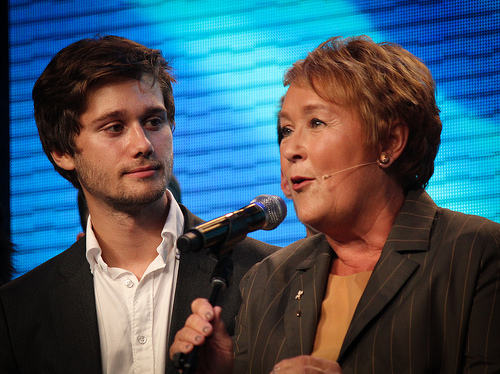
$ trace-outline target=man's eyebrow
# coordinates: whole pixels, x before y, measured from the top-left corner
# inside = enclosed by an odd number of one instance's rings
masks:
[[[91,123],[92,125],[96,125],[106,121],[115,119],[125,114],[125,110],[113,110],[115,111],[110,111],[105,113],[97,118],[93,119]]]
[[[145,110],[145,114],[146,116],[151,115],[167,115],[167,109],[163,106],[151,106],[153,107],[149,107]]]

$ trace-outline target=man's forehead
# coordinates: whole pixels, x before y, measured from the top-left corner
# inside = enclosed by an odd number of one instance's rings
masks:
[[[109,117],[120,117],[132,112],[154,112],[158,113],[166,111],[163,95],[157,83],[150,80],[139,80],[128,78],[126,80],[107,82],[94,87],[88,93],[85,106],[80,116],[80,120],[99,119]]]

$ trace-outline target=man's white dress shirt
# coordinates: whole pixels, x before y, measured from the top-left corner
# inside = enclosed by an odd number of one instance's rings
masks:
[[[130,272],[123,269],[110,267],[103,261],[101,249],[92,229],[91,216],[88,220],[86,235],[87,258],[93,275],[103,368],[103,373],[136,374],[151,373],[164,374],[167,351],[167,342],[173,305],[178,269],[179,257],[176,245],[177,238],[183,233],[184,217],[172,194],[167,190],[171,200],[169,213],[161,234],[162,242],[157,248],[158,255],[149,266],[140,281]]]

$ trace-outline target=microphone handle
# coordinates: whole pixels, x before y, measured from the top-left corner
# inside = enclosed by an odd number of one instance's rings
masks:
[[[192,351],[182,357],[181,356],[182,364],[181,362],[182,370],[182,374],[195,374],[198,364],[199,357],[199,353],[203,345],[197,345],[199,346],[194,346]],[[212,294],[209,300],[213,307],[221,290],[225,288],[221,283],[216,283],[213,286]]]
[[[231,277],[233,270],[233,263],[229,254],[220,258],[214,270],[211,278],[212,290],[209,301],[212,306],[215,306],[219,295],[229,284],[229,278]],[[174,365],[176,369],[182,369],[182,374],[195,374],[197,368],[199,357],[199,353],[202,346],[198,345],[193,347],[193,350],[187,354],[179,352],[174,355]]]
[[[180,352],[175,355],[174,360],[174,365],[178,368],[182,368],[182,374],[195,374],[198,362],[199,356],[199,351],[201,350],[201,346],[194,346],[193,350],[187,354],[180,353]]]

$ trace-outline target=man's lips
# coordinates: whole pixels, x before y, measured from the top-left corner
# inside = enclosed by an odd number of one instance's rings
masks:
[[[124,173],[124,174],[129,175],[134,177],[143,178],[149,177],[154,175],[155,173],[160,167],[156,165],[148,165],[150,166],[146,166],[134,168]]]

